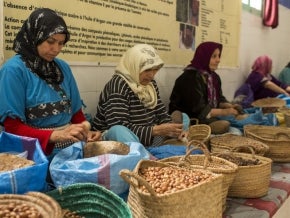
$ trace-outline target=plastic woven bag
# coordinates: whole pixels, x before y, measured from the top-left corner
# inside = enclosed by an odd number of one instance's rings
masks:
[[[223,120],[226,120],[230,122],[232,127],[236,127],[237,128],[243,132],[244,130],[243,131],[244,126],[250,124],[257,125],[276,126],[278,125],[278,121],[276,116],[275,113],[264,114],[261,109],[262,108],[257,108],[253,107],[255,108],[249,108],[244,110],[247,115],[248,115],[245,119],[239,120],[237,120],[235,116],[231,115],[227,116],[220,116],[219,118]]]
[[[22,194],[31,191],[45,191],[46,187],[46,179],[48,167],[48,161],[42,150],[38,140],[37,139],[10,134],[5,132],[0,132],[0,153],[17,153],[22,154],[27,151],[27,159],[35,162],[34,165],[9,171],[0,172],[0,193]]]
[[[109,154],[105,154],[83,159],[83,149],[84,143],[78,142],[62,150],[56,154],[51,163],[49,168],[52,179],[56,187],[63,187],[77,183],[95,183],[101,185],[114,192],[115,194],[120,195],[128,191],[129,186],[119,175],[119,170],[126,169],[133,170],[134,168],[141,159],[150,159],[150,154],[141,143],[133,142],[125,143],[130,147],[130,151],[127,155]]]

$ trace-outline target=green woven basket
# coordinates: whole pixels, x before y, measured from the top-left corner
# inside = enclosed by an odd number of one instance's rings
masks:
[[[45,193],[57,201],[63,209],[67,209],[71,211],[75,211],[79,215],[83,216],[86,218],[94,218],[98,217],[102,218],[131,218],[132,216],[131,212],[128,206],[119,196],[105,188],[99,185],[92,183],[79,183],[61,188],[56,189],[52,191]]]

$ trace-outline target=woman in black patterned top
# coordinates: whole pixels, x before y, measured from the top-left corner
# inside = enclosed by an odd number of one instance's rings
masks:
[[[172,120],[159,96],[159,91],[154,77],[158,71],[164,64],[152,46],[145,44],[138,44],[128,50],[124,54],[116,68],[115,73],[109,82],[105,85],[104,89],[100,95],[97,111],[92,123],[92,129],[103,131],[103,140],[113,140],[127,142],[141,142],[144,146],[159,145],[167,138],[177,138],[183,134],[183,124],[172,123]]]

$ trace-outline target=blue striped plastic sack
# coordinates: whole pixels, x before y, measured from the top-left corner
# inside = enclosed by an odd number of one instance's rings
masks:
[[[0,193],[3,194],[7,193],[12,194],[22,194],[31,191],[45,191],[47,186],[46,183],[46,179],[48,168],[48,161],[42,150],[38,140],[33,138],[24,137],[4,132],[0,132],[0,153],[22,153],[27,152],[27,159],[34,161],[35,163],[34,165],[26,167],[4,172],[0,172]]]
[[[126,169],[133,170],[137,164],[142,159],[149,159],[152,157],[142,144],[135,142],[124,143],[130,147],[130,151],[127,155],[107,154],[100,155],[88,158],[83,158],[83,149],[84,143],[78,142],[58,152],[53,158],[49,167],[51,177],[56,187],[64,187],[76,183],[95,183],[101,185],[109,190],[113,191],[115,194],[120,195],[127,192],[129,188],[128,183],[123,180],[119,175],[119,170]]]

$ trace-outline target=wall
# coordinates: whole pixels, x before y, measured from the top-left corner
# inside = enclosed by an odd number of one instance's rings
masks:
[[[232,100],[235,90],[242,84],[249,72],[253,61],[257,56],[267,54],[273,59],[273,74],[277,75],[290,59],[290,50],[288,45],[289,41],[290,30],[288,21],[290,18],[289,10],[279,4],[279,26],[275,29],[262,26],[262,19],[256,15],[253,15],[245,11],[242,12],[241,25],[240,50],[240,66],[236,68],[217,69],[223,81],[223,91],[226,97],[230,100]],[[72,68],[75,76],[83,99],[87,107],[86,112],[94,115],[96,108],[100,92],[113,73],[115,65],[113,63],[106,66],[77,66],[71,63]],[[157,75],[156,77],[160,90],[161,97],[166,105],[168,105],[170,93],[176,77],[181,73],[183,66],[165,66]]]
[[[279,5],[279,26],[275,29],[271,28],[262,26],[262,22],[260,18],[243,11],[242,15],[242,19],[240,43],[240,71],[244,78],[247,74],[255,57],[265,54],[270,56],[273,60],[273,67],[272,74],[277,75],[282,69],[290,60],[289,39],[290,30],[289,25],[290,13],[289,9],[283,6]]]

